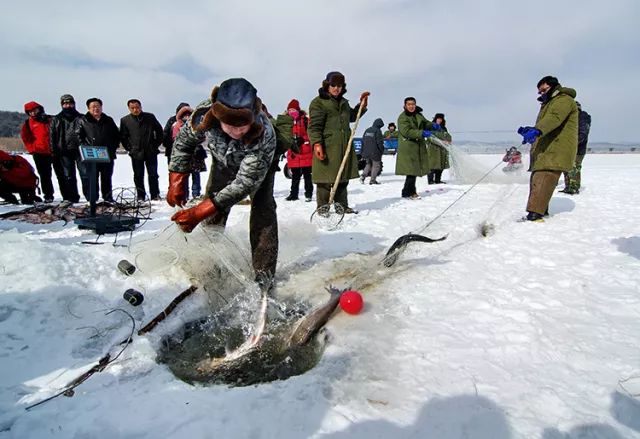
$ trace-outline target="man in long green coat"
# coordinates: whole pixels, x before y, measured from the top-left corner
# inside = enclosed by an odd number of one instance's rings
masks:
[[[383,135],[384,139],[397,139],[399,134],[397,130],[397,126],[394,122],[390,122],[388,125],[388,130],[385,131]]]
[[[398,116],[398,127],[399,135],[398,148],[395,171],[396,175],[405,175],[406,177],[404,186],[401,194],[403,198],[415,199],[420,199],[416,189],[416,178],[426,175],[430,172],[430,167],[425,139],[431,135],[433,130],[440,128],[437,124],[434,124],[426,119],[422,114],[422,108],[417,106],[415,97],[407,97],[404,101],[404,111]]]
[[[366,112],[367,100],[370,92],[363,92],[360,98],[360,103],[351,109],[348,101],[344,96],[347,91],[345,77],[339,72],[329,72],[318,91],[319,95],[311,101],[309,109],[309,118],[308,135],[313,146],[314,156],[312,166],[312,180],[317,185],[316,198],[318,207],[329,204],[331,188],[337,176],[341,163],[346,152],[351,132],[350,123],[355,121],[360,105],[362,105],[362,115]],[[347,162],[341,176],[335,195],[335,202],[340,204],[344,209],[345,213],[358,213],[348,205],[347,189],[348,181],[359,177],[355,151],[351,145]]]
[[[539,81],[537,85],[541,107],[534,127],[520,127],[518,131],[523,137],[523,142],[532,144],[530,156],[530,189],[527,207],[528,212],[526,219],[530,221],[542,221],[544,215],[548,212],[549,202],[562,172],[567,172],[572,169],[576,157],[578,140],[578,109],[575,101],[576,91],[571,88],[562,87],[559,83],[558,79],[552,76],[546,76]]]
[[[426,139],[427,144],[430,172],[428,176],[428,180],[429,184],[439,184],[443,183],[441,179],[443,170],[450,167],[447,149],[441,143],[450,144],[452,139],[446,127],[446,121],[443,113],[436,113],[433,119],[434,122],[440,125],[441,129],[433,132],[432,136]],[[439,142],[432,139],[437,138]]]

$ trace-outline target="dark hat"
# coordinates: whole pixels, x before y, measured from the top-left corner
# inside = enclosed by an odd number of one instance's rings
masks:
[[[96,97],[92,97],[92,98],[87,99],[86,103],[87,109],[91,103],[94,102],[98,102],[102,107],[103,103],[102,100]]]
[[[556,77],[548,75],[548,76],[543,77],[537,84],[537,88],[539,88],[542,84],[546,84],[553,88],[559,85],[559,81]]]
[[[63,94],[60,98],[60,103],[62,104],[67,103],[71,103],[75,104],[75,100],[73,96],[69,94]]]
[[[302,110],[300,108],[299,101],[295,99],[292,99],[289,103],[287,107],[287,109],[295,109],[298,111]]]
[[[337,71],[332,71],[327,74],[325,79],[328,84],[331,85],[335,86],[340,85],[344,86],[346,83],[345,78],[343,74]]]
[[[190,106],[189,104],[185,102],[181,102],[176,108],[176,115],[180,110],[180,109],[184,107],[188,107]]]
[[[214,88],[212,95],[212,111],[215,117],[222,122],[234,126],[241,126],[251,124],[254,120],[257,95],[257,91],[250,82],[243,78],[232,78],[222,82],[218,88]]]
[[[31,111],[32,111],[38,108],[42,108],[42,106],[38,103],[35,101],[31,101],[24,104],[24,110],[27,114]]]
[[[435,120],[439,118],[445,119],[445,115],[442,113],[436,113],[434,116],[433,120]]]
[[[396,127],[396,124],[394,122],[390,122],[388,125],[389,129],[391,126]]]

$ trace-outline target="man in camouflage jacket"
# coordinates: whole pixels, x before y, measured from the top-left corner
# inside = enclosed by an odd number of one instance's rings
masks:
[[[272,165],[276,148],[276,137],[272,125],[264,111],[256,90],[245,78],[233,78],[222,82],[220,86],[214,88],[211,97],[197,106],[188,123],[183,126],[174,142],[169,168],[170,180],[167,202],[172,206],[182,206],[186,200],[186,184],[191,171],[191,160],[197,145],[203,142],[212,154],[212,164],[204,200],[194,207],[177,212],[172,218],[184,232],[190,233],[203,219],[209,224],[224,226],[232,206],[251,196],[250,235],[253,268],[259,281],[271,281],[275,273],[278,249],[278,232],[276,208],[273,192],[275,171]]]

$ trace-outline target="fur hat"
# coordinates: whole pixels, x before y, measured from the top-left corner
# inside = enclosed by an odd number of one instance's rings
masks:
[[[64,94],[60,97],[60,101],[61,105],[65,103],[71,103],[75,104],[75,100],[73,96],[69,94]]]
[[[27,114],[31,111],[32,111],[38,108],[42,108],[42,105],[41,105],[35,101],[31,101],[24,104],[24,110]]]
[[[335,86],[340,85],[344,87],[346,85],[345,78],[343,74],[337,71],[332,71],[327,74],[325,80],[327,84]]]
[[[222,82],[221,85],[213,90],[211,99],[213,104],[211,108],[214,116],[220,121],[229,125],[236,126],[243,126],[254,122],[256,113],[261,109],[256,109],[257,95],[257,91],[250,82],[243,78],[232,78]]]
[[[434,116],[432,121],[435,123],[439,117],[440,118],[442,119],[442,121],[440,124],[441,127],[446,129],[446,122],[445,115],[442,113],[436,113]]]
[[[293,99],[288,103],[287,107],[287,111],[289,109],[296,109],[294,110],[300,111],[301,109],[299,103],[299,101],[295,99]]]

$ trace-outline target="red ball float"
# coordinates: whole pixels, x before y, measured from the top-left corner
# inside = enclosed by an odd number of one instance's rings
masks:
[[[352,290],[348,290],[343,292],[340,298],[340,306],[342,310],[349,314],[354,315],[360,313],[363,308],[363,299],[360,293]]]

